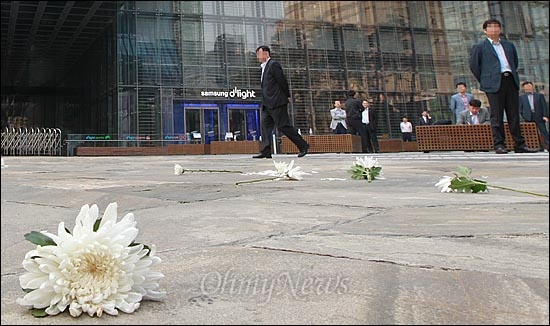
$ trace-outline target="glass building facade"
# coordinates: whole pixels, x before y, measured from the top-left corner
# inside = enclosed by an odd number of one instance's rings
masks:
[[[399,124],[404,115],[415,124],[424,109],[429,108],[435,120],[451,119],[449,103],[457,82],[466,82],[469,91],[487,105],[486,99],[469,69],[469,52],[473,44],[483,39],[482,23],[489,18],[498,18],[503,24],[503,36],[515,43],[520,57],[519,73],[521,81],[531,80],[548,99],[549,77],[548,24],[548,2],[534,1],[513,2],[495,1],[169,1],[118,1],[115,6],[113,22],[59,84],[76,92],[51,99],[56,107],[54,116],[45,119],[29,118],[34,124],[47,123],[73,134],[102,133],[158,138],[174,135],[185,135],[185,139],[208,143],[213,140],[223,140],[229,131],[240,140],[254,140],[261,134],[259,127],[261,95],[259,86],[261,69],[254,50],[260,45],[268,45],[272,52],[271,57],[282,64],[291,88],[292,98],[288,111],[296,127],[317,134],[329,134],[330,114],[334,100],[345,100],[345,90],[355,89],[361,98],[371,99],[379,115],[378,134],[381,139],[401,138]],[[10,96],[3,89],[2,102]],[[3,111],[3,125],[7,121]]]

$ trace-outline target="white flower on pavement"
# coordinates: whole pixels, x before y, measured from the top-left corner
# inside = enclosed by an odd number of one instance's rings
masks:
[[[23,262],[23,268],[28,272],[20,276],[20,284],[27,294],[16,301],[21,305],[39,310],[43,309],[47,315],[55,315],[67,310],[74,317],[78,317],[84,312],[91,316],[106,314],[117,315],[119,310],[126,313],[132,313],[139,308],[142,299],[159,300],[165,296],[165,292],[159,291],[158,280],[165,276],[161,273],[150,270],[162,261],[155,254],[155,248],[134,242],[138,232],[133,213],[128,213],[117,223],[117,203],[110,203],[106,209],[102,218],[98,219],[98,205],[83,205],[77,217],[72,233],[65,227],[64,222],[59,223],[57,235],[46,232],[32,232],[25,235],[26,239],[38,245],[35,249],[28,252]]]
[[[453,192],[453,189],[450,188],[453,177],[447,176],[443,176],[435,185],[436,187],[441,188],[441,192],[444,193]]]

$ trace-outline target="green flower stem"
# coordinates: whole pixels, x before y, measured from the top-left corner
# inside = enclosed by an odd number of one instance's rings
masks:
[[[242,171],[228,170],[213,170],[195,169],[183,169],[183,172],[202,172],[217,173],[215,172],[224,173],[243,173]]]
[[[281,177],[269,177],[271,178],[258,179],[248,180],[244,181],[236,182],[236,185],[252,183],[260,182],[265,181],[269,181],[278,179]]]
[[[373,174],[376,174],[371,171],[364,171],[360,174],[367,177],[368,182],[370,182],[376,178],[376,175]]]
[[[549,197],[549,195],[543,194],[527,191],[522,190],[518,190],[502,186],[499,186],[487,184],[487,186],[488,186],[501,189],[513,191],[521,193],[529,194],[537,196],[545,197]]]
[[[537,196],[545,197],[549,197],[549,195],[538,193],[527,191],[514,189],[502,186],[500,186],[488,184],[484,182],[476,180],[473,180],[478,184],[483,184],[489,187],[513,191],[521,193],[529,194]]]

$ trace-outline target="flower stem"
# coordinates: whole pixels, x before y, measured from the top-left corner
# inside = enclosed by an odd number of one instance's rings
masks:
[[[228,170],[213,170],[195,169],[185,169],[182,171],[187,172],[206,172],[213,173],[217,172],[224,173],[243,173],[242,171]]]
[[[543,194],[527,191],[522,190],[518,190],[502,186],[499,186],[488,184],[485,185],[495,188],[496,188],[513,191],[521,193],[529,194],[544,197],[549,197],[549,195]]]
[[[236,185],[252,183],[260,182],[265,181],[269,181],[278,179],[281,177],[269,177],[271,178],[255,179],[251,180],[241,181],[235,183]]]

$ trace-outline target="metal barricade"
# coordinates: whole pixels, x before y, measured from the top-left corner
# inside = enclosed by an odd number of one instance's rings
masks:
[[[58,128],[32,128],[22,127],[17,129],[6,127],[2,132],[1,148],[2,154],[6,156],[27,155],[61,155],[63,143],[62,140],[62,131]]]

